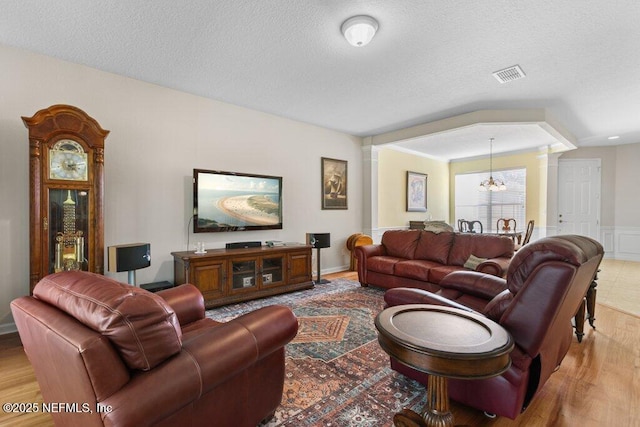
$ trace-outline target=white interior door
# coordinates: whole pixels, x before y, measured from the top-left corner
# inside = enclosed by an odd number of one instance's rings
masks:
[[[587,236],[599,241],[599,237],[601,170],[601,159],[560,159],[558,171],[558,229],[558,234],[577,234]]]

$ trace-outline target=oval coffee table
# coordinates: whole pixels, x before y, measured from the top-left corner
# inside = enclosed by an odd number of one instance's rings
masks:
[[[398,427],[421,426],[453,426],[453,416],[450,411],[447,384],[447,378],[469,379],[478,379],[496,376],[507,370],[511,363],[509,354],[513,348],[514,344],[508,332],[498,324],[479,314],[449,307],[421,304],[412,304],[391,307],[384,310],[375,318],[375,325],[378,331],[378,340],[383,350],[403,364],[429,374],[427,388],[427,407],[421,416],[410,410],[406,409],[394,416],[394,425]]]

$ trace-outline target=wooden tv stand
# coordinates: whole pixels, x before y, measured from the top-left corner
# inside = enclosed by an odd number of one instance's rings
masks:
[[[174,285],[190,283],[198,287],[204,296],[205,306],[209,308],[313,287],[311,265],[311,245],[290,245],[289,246],[230,249],[212,249],[203,254],[197,254],[193,251],[172,252],[174,259]]]

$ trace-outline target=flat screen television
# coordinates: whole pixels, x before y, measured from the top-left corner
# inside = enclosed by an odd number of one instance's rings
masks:
[[[194,169],[193,176],[194,233],[209,232],[241,231],[273,229],[282,229],[283,222],[282,209],[282,177],[200,169]]]

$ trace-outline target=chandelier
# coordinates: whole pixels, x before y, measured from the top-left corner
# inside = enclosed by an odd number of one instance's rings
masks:
[[[495,138],[490,138],[490,176],[488,180],[482,181],[479,187],[479,191],[505,191],[507,188],[504,182],[500,180],[494,180],[492,173],[492,145]]]

